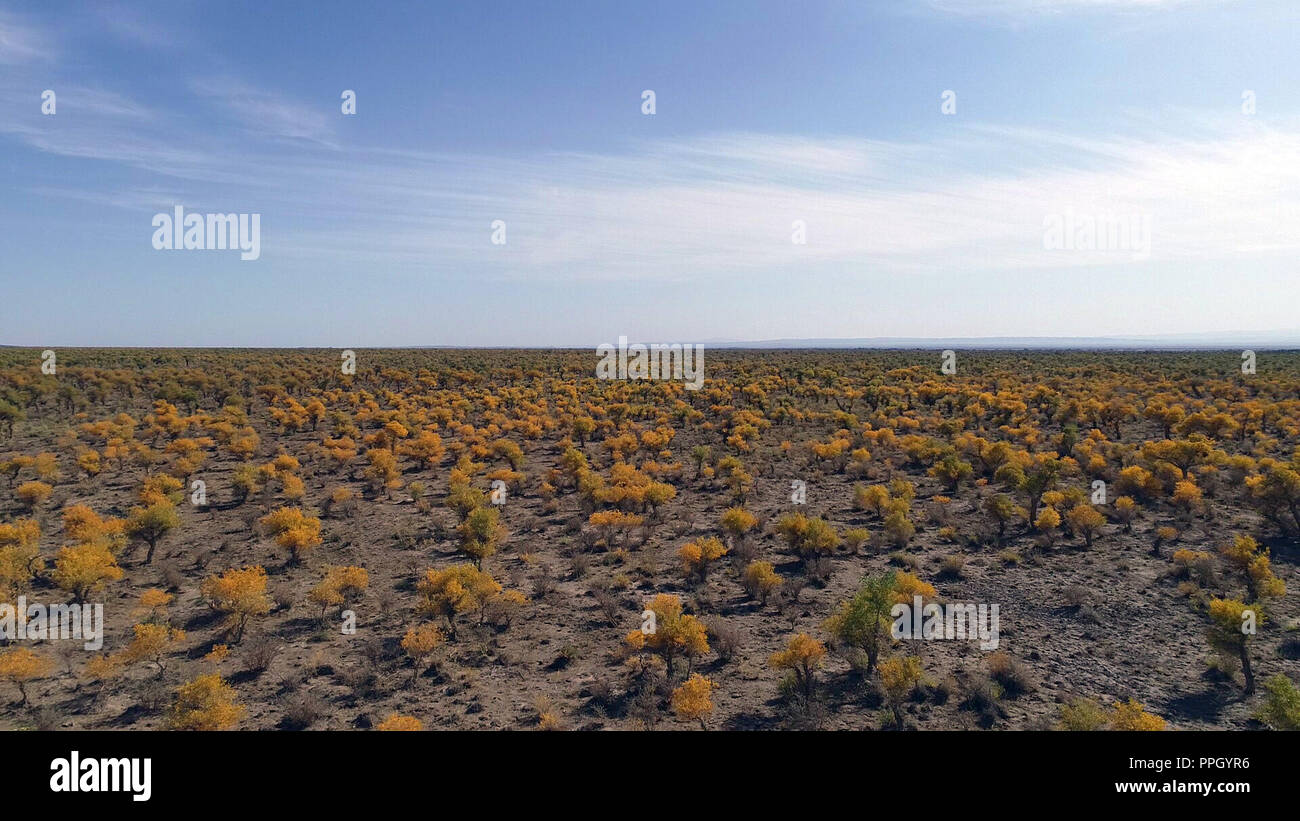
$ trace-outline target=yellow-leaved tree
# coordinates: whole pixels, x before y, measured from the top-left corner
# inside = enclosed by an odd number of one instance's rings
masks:
[[[671,701],[673,710],[680,718],[690,721],[699,721],[701,728],[707,730],[706,720],[713,710],[711,694],[715,684],[709,679],[697,673],[692,675],[681,685],[673,691]]]
[[[0,652],[0,681],[6,681],[15,684],[18,688],[22,697],[20,703],[25,705],[28,701],[28,694],[26,686],[29,682],[45,677],[53,670],[53,663],[44,657],[37,654],[27,647],[18,647]]]
[[[1257,627],[1265,621],[1264,613],[1256,606],[1246,604],[1239,600],[1211,598],[1208,609],[1210,624],[1206,635],[1212,648],[1227,659],[1239,663],[1243,673],[1246,695],[1253,694],[1255,690],[1255,680],[1249,650],[1249,643]]]
[[[11,601],[28,589],[36,573],[44,566],[39,552],[40,530],[39,524],[34,519],[20,519],[8,524],[0,523],[0,601]]]
[[[439,616],[446,619],[449,637],[454,641],[456,637],[456,616],[463,614],[479,614],[480,624],[485,616],[487,606],[503,595],[503,588],[490,574],[469,563],[455,565],[442,571],[430,569],[417,583],[417,591],[421,597],[420,611],[428,615]]]
[[[216,673],[201,675],[178,688],[177,695],[169,714],[169,724],[173,729],[182,730],[215,731],[233,728],[245,712],[245,708],[237,702],[235,690]]]
[[[780,588],[782,584],[782,579],[770,562],[762,561],[754,561],[747,566],[744,575],[743,583],[747,594],[765,605],[770,595]]]
[[[794,684],[807,700],[812,700],[814,693],[816,671],[822,665],[826,650],[822,642],[805,633],[799,633],[789,639],[786,649],[770,656],[769,665],[776,669],[790,671],[794,679]]]
[[[698,579],[701,583],[706,580],[709,567],[716,560],[727,554],[728,550],[721,540],[715,537],[707,537],[688,542],[678,549],[677,555],[682,564],[683,574],[687,580]]]
[[[148,547],[146,558],[146,563],[152,562],[157,545],[166,535],[179,526],[180,520],[176,508],[170,501],[163,499],[147,506],[134,508],[129,515],[126,526],[126,532],[132,537],[145,542]]]
[[[1110,728],[1119,731],[1160,731],[1166,729],[1166,721],[1159,716],[1146,712],[1142,705],[1136,701],[1131,699],[1126,702],[1115,704],[1110,719]]]
[[[320,620],[324,622],[326,612],[329,607],[334,606],[349,608],[367,590],[369,578],[367,569],[357,566],[332,566],[327,569],[325,578],[309,593],[309,599],[321,607]]]
[[[895,655],[881,662],[878,671],[879,681],[887,703],[891,710],[896,727],[902,728],[904,724],[902,705],[923,676],[920,660],[914,656]]]
[[[174,651],[185,638],[184,631],[164,625],[152,623],[140,623],[133,627],[134,637],[131,643],[121,651],[120,658],[126,665],[147,661],[154,662],[160,676],[164,673],[164,659],[167,654]]]
[[[100,544],[90,543],[62,547],[57,555],[51,577],[60,588],[72,594],[75,603],[82,603],[109,582],[120,580],[124,574],[110,551]]]
[[[226,615],[228,628],[233,632],[233,639],[237,643],[241,640],[250,617],[269,613],[272,603],[266,594],[267,578],[265,570],[260,565],[236,569],[231,569],[220,575],[215,575],[205,579],[200,588],[202,595],[208,599],[209,606]]]
[[[376,726],[376,729],[380,731],[419,731],[423,729],[423,723],[417,718],[410,716],[405,716],[395,713],[391,713],[386,719]]]
[[[412,660],[413,666],[412,683],[414,684],[421,672],[428,668],[428,660],[444,642],[444,636],[442,632],[436,625],[430,623],[410,627],[401,641],[402,648]]]
[[[630,647],[635,650],[647,649],[659,655],[665,663],[669,677],[673,676],[673,661],[681,655],[688,659],[688,675],[693,667],[694,659],[709,652],[706,626],[693,615],[684,614],[681,600],[678,596],[670,594],[659,594],[646,605],[646,611],[654,615],[652,619],[647,616],[648,630],[638,629],[628,634],[627,641]]]
[[[289,551],[289,563],[299,564],[311,550],[322,543],[320,518],[308,516],[300,508],[282,507],[260,518],[259,523],[267,534],[272,537],[277,545]]]

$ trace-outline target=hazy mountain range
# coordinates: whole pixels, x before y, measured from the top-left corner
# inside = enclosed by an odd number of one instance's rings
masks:
[[[1300,348],[1300,329],[1266,331],[1216,332],[1180,334],[1085,337],[935,337],[796,338],[750,341],[721,339],[705,340],[703,344],[715,347],[759,348],[855,348],[888,349],[940,348],[965,349],[1126,349],[1149,350],[1210,349],[1263,349]]]

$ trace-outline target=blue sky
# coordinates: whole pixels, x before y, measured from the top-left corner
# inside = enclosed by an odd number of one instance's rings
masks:
[[[555,345],[590,347],[625,336],[650,342],[825,337],[1087,336],[1294,329],[1300,224],[1300,5],[1288,0],[876,0],[872,2],[484,3],[4,3],[0,18],[0,344],[232,346]],[[261,214],[261,258],[246,262],[233,251],[158,251],[151,246],[153,216],[181,204],[187,211]],[[1150,243],[1070,250],[1043,247],[1047,222],[1065,217],[1145,220]],[[356,115],[340,112],[342,90],[357,92]],[[56,114],[41,114],[43,90],[56,91]],[[506,222],[506,244],[491,243],[493,220]],[[655,114],[641,113],[644,89],[656,93]],[[940,110],[944,91],[955,92],[955,114]],[[798,220],[807,243],[791,241]]]

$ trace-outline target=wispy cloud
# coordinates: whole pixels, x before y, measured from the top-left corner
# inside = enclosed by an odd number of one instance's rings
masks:
[[[42,60],[48,60],[54,56],[52,41],[36,28],[26,23],[16,16],[0,10],[0,65],[17,65]]]
[[[336,147],[332,129],[323,106],[312,106],[286,99],[269,91],[252,87],[237,79],[226,77],[204,77],[190,83],[191,91],[213,100],[241,124],[247,133],[257,136],[314,143],[329,147]]]
[[[57,136],[31,129],[12,133],[35,148],[159,170],[174,180],[101,195],[123,206],[167,208],[175,195],[236,210],[260,211],[276,236],[267,253],[340,266],[407,263],[494,277],[528,277],[542,280],[696,278],[758,270],[1004,270],[1242,258],[1300,252],[1300,130],[1293,124],[1186,118],[1174,130],[1157,130],[1141,122],[1129,136],[1088,137],[1065,130],[971,125],[941,139],[910,142],[737,133],[637,143],[617,153],[539,153],[514,157],[327,148],[319,138],[306,150],[232,149],[220,140],[146,139],[121,128],[110,142],[91,132]],[[1109,251],[1054,252],[1043,247],[1045,218],[1068,214],[1150,219],[1150,256],[1140,261]],[[507,221],[508,245],[490,245],[491,221]],[[807,245],[792,243],[792,223],[806,224]]]
[[[105,31],[119,39],[132,45],[164,50],[176,48],[183,42],[191,45],[188,38],[181,35],[173,28],[165,27],[138,10],[120,3],[96,3],[95,12],[96,29]]]
[[[432,263],[492,275],[551,279],[701,277],[754,270],[815,268],[930,270],[1054,268],[1131,262],[1110,251],[1061,253],[1043,249],[1044,219],[1064,214],[1149,218],[1154,229],[1148,262],[1222,259],[1300,251],[1300,134],[1294,129],[1226,126],[1215,135],[1175,139],[1162,134],[1096,140],[1042,130],[972,128],[942,142],[888,143],[742,134],[646,144],[624,154],[550,154],[519,158],[351,153],[346,170],[324,157],[262,170],[267,195],[295,192],[295,199],[283,200],[286,252],[358,265],[379,260]],[[997,152],[1034,159],[978,171],[964,160]],[[510,243],[501,249],[488,244],[490,221],[507,220]],[[795,219],[807,225],[807,245],[790,241]]]
[[[495,278],[524,277],[540,280],[698,278],[758,271],[918,271],[1054,269],[1285,255],[1300,251],[1300,124],[1241,116],[1209,119],[1182,111],[1136,114],[1101,136],[1067,128],[965,125],[913,140],[737,132],[634,142],[600,152],[537,152],[509,155],[404,151],[343,144],[333,128],[339,117],[334,100],[303,103],[224,74],[201,75],[185,86],[221,115],[216,120],[167,116],[121,92],[60,84],[58,118],[40,116],[29,69],[17,69],[0,78],[0,107],[17,115],[0,119],[0,135],[46,154],[119,166],[128,173],[101,177],[81,188],[67,180],[33,186],[27,193],[147,212],[173,205],[264,213],[268,259],[296,259],[339,268],[395,263]],[[1043,248],[1044,220],[1064,213],[1150,218],[1150,255],[1138,261],[1108,251],[1057,253]],[[1177,0],[929,0],[932,6],[952,9],[1178,6]],[[48,37],[0,13],[0,55],[38,55]],[[491,222],[507,221],[508,245],[490,245]],[[796,220],[806,227],[807,244],[791,242]]]

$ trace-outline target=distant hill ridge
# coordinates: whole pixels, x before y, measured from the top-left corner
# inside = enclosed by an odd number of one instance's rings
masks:
[[[750,341],[720,339],[705,340],[703,344],[721,347],[758,348],[938,348],[995,349],[1131,349],[1142,350],[1165,349],[1169,350],[1219,348],[1227,349],[1256,348],[1300,348],[1300,330],[1285,331],[1239,332],[1222,332],[1166,335],[1025,337],[1001,336],[979,337],[876,337],[854,338],[796,338]]]

